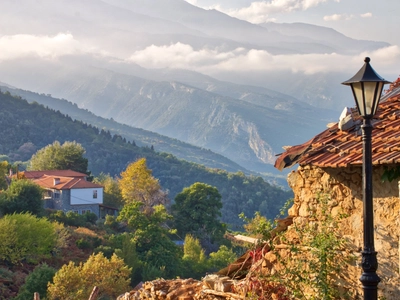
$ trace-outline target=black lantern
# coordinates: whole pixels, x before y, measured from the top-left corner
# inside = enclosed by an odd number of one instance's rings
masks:
[[[359,113],[363,118],[371,118],[375,115],[380,99],[383,89],[384,84],[390,83],[378,75],[370,65],[370,58],[366,57],[364,61],[365,63],[363,67],[359,70],[357,74],[350,79],[342,83],[342,84],[351,86],[352,90],[356,103]]]
[[[380,279],[376,272],[378,267],[377,256],[374,245],[374,227],[373,204],[372,173],[372,144],[371,140],[372,132],[372,127],[371,120],[375,114],[380,100],[384,84],[390,83],[378,75],[369,64],[370,58],[366,56],[364,65],[355,76],[341,84],[352,86],[351,87],[359,113],[363,117],[364,121],[362,127],[363,153],[363,227],[364,247],[362,253],[362,266],[363,272],[360,278],[363,286],[365,300],[377,300],[377,287]]]

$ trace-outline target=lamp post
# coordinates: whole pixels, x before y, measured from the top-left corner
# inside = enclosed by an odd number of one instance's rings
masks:
[[[363,272],[360,278],[363,286],[365,300],[377,300],[377,287],[380,279],[376,272],[378,265],[374,243],[373,197],[372,180],[372,149],[371,140],[372,126],[371,121],[376,112],[383,89],[384,84],[390,83],[379,76],[369,64],[370,58],[366,56],[364,66],[350,79],[342,83],[351,87],[360,116],[363,118],[362,132],[363,150],[363,227],[364,247],[362,253],[362,266]]]

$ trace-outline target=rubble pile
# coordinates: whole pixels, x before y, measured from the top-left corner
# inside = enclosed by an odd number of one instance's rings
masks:
[[[245,299],[240,295],[235,292],[235,285],[239,282],[227,276],[211,275],[207,275],[202,281],[191,279],[184,279],[166,280],[162,279],[146,282],[135,289],[117,298],[117,300],[140,300],[144,299],[149,300],[230,300]]]

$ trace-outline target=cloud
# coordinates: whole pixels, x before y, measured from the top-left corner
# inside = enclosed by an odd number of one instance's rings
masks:
[[[289,13],[295,11],[307,10],[308,9],[317,6],[322,3],[329,1],[330,0],[272,0],[270,1],[262,1],[252,2],[250,6],[238,9],[222,10],[222,7],[214,7],[217,9],[231,16],[239,19],[246,20],[253,23],[261,23],[269,21],[273,18],[269,15],[281,13]],[[333,0],[337,2],[337,0]]]
[[[178,42],[178,43],[167,46],[157,46],[153,45],[132,54],[129,60],[146,67],[155,68],[163,68],[167,67],[178,68],[199,68],[203,66],[212,66],[226,60],[232,58],[245,50],[240,48],[230,52],[219,52],[216,50],[206,48],[199,50],[194,50],[192,46]]]
[[[326,21],[337,21],[350,20],[355,18],[358,16],[351,14],[335,14],[331,15],[328,15],[323,17],[323,20]],[[368,12],[369,13],[360,14],[359,17],[364,18],[368,18],[372,17],[372,13]]]
[[[72,34],[68,33],[60,33],[54,36],[42,35],[32,35],[26,34],[8,35],[0,36],[0,60],[14,59],[16,58],[30,56],[37,56],[43,58],[48,58],[52,59],[60,56],[89,52],[97,51],[84,45],[74,38]]]
[[[215,49],[208,49],[194,50],[191,46],[179,43],[166,46],[151,46],[139,51],[134,52],[128,60],[147,68],[177,68],[188,69],[204,73],[210,75],[220,72],[262,72],[289,71],[293,73],[313,74],[335,72],[346,72],[349,70],[358,70],[361,66],[365,56],[373,57],[380,65],[384,69],[394,70],[399,67],[395,63],[400,55],[400,49],[397,45],[379,49],[371,53],[363,53],[359,55],[353,56],[340,55],[335,53],[323,54],[304,54],[282,55],[275,55],[263,50],[248,49],[238,48],[232,51],[220,52]]]
[[[363,18],[368,18],[372,17],[372,13],[368,12],[368,13],[361,14],[360,16]]]
[[[323,19],[325,21],[336,21],[349,20],[355,17],[353,16],[355,15],[343,14],[332,14],[334,15],[324,16]]]

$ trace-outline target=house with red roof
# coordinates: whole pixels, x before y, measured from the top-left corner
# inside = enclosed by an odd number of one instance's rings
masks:
[[[44,171],[25,171],[24,174],[25,178],[31,180],[40,186],[45,189],[44,203],[44,207],[50,209],[61,210],[65,212],[72,211],[82,215],[88,212],[94,213],[99,217],[104,216],[104,211],[110,208],[103,206],[103,186],[87,181],[87,174],[82,173],[69,170],[46,170]]]
[[[340,117],[339,122],[328,124],[327,128],[301,145],[286,146],[275,162],[275,167],[280,170],[298,165],[288,176],[288,182],[294,193],[294,202],[288,213],[293,219],[293,224],[288,227],[286,234],[289,238],[296,228],[319,222],[315,218],[321,211],[321,197],[326,197],[329,215],[334,217],[338,224],[337,230],[348,242],[342,253],[356,258],[343,269],[336,279],[337,287],[352,295],[351,299],[362,299],[361,285],[359,279],[362,272],[360,265],[363,246],[363,178],[362,174],[363,148],[361,127],[362,119],[355,108],[346,108]],[[383,299],[400,299],[400,153],[400,77],[385,91],[372,122],[372,157],[374,217],[374,237],[379,267],[377,273],[381,280],[378,286],[379,297]],[[294,239],[288,238],[286,243],[299,243]],[[349,104],[353,103],[349,98]]]

